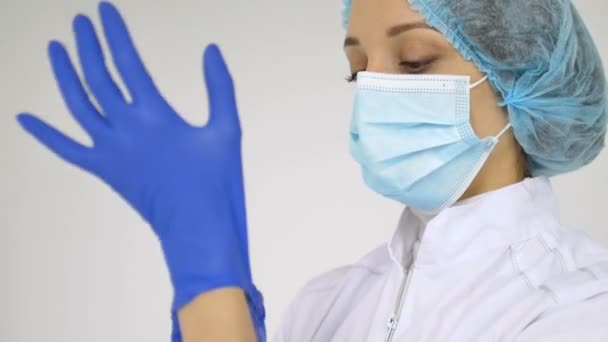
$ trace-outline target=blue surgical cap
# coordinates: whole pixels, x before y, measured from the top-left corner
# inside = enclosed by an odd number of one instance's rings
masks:
[[[492,84],[502,95],[501,106],[507,107],[515,136],[527,155],[529,169],[533,176],[550,176],[575,170],[591,162],[603,148],[607,125],[607,87],[601,59],[591,36],[573,4],[568,0],[409,0],[410,6],[421,14],[429,25],[437,29],[461,54],[465,59],[473,61],[482,72],[486,73]],[[344,0],[343,27],[347,27],[351,0]]]

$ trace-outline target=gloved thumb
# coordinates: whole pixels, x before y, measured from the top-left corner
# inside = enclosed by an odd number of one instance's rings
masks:
[[[240,126],[234,91],[233,81],[218,46],[214,44],[210,44],[205,48],[203,65],[205,81],[208,95],[209,109],[209,120],[206,127],[215,129],[217,127],[231,131],[235,129],[240,133]]]

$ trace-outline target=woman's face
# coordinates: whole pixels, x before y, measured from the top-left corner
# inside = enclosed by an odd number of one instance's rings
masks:
[[[432,74],[469,75],[472,83],[482,78],[484,74],[471,62],[464,59],[456,49],[436,30],[428,26],[421,15],[413,10],[406,0],[353,0],[344,47],[354,80],[358,71],[365,71],[396,74]],[[509,131],[501,139],[480,173],[463,198],[504,186],[520,180],[525,172],[525,163],[520,147]],[[471,90],[471,125],[480,138],[497,135],[508,123],[508,117],[506,111],[498,105],[500,97],[487,81]],[[498,172],[506,175],[499,177]]]

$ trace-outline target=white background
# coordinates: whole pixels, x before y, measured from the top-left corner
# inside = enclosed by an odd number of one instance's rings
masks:
[[[235,79],[244,133],[244,155],[252,260],[255,281],[265,294],[269,334],[276,330],[281,314],[298,289],[313,275],[355,260],[390,237],[402,207],[365,189],[357,167],[348,154],[347,143],[352,87],[343,81],[349,70],[342,52],[341,1],[311,0],[292,2],[274,0],[192,1],[180,0],[166,1],[116,0],[148,67],[162,92],[189,122],[202,124],[206,121],[207,103],[201,71],[201,57],[204,46],[211,41],[220,43]],[[18,128],[14,115],[22,111],[34,112],[84,143],[90,141],[67,112],[54,81],[46,55],[46,44],[51,38],[63,41],[75,57],[71,20],[76,13],[86,13],[98,24],[97,1],[0,0],[0,224],[0,341],[168,341],[169,323],[170,287],[160,249],[150,229],[128,205],[100,181],[55,157]],[[585,231],[608,246],[606,195],[608,191],[608,156],[605,152],[595,163],[577,172],[554,179],[564,222]],[[597,0],[575,0],[604,57],[608,62],[607,3]]]

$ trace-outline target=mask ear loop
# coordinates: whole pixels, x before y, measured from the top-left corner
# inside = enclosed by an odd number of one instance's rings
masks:
[[[504,135],[512,126],[510,122],[499,132],[499,134],[495,136],[494,140],[498,141],[502,135]],[[475,82],[469,86],[469,89],[472,89],[476,87],[487,80],[488,79],[488,75],[485,75],[485,76],[476,82]]]
[[[503,128],[503,129],[495,138],[496,141],[498,141],[502,135],[504,135],[512,126],[510,122]]]
[[[499,132],[499,134],[494,137],[494,140],[497,141],[499,140],[501,136],[505,134],[512,126],[510,122]],[[469,89],[472,89],[476,87],[487,80],[488,79],[488,75],[485,75],[485,76],[476,82],[475,82],[469,86]]]
[[[486,74],[485,76],[476,82],[470,85],[469,84],[469,89],[472,89],[476,87],[487,80],[488,78],[488,77]]]

